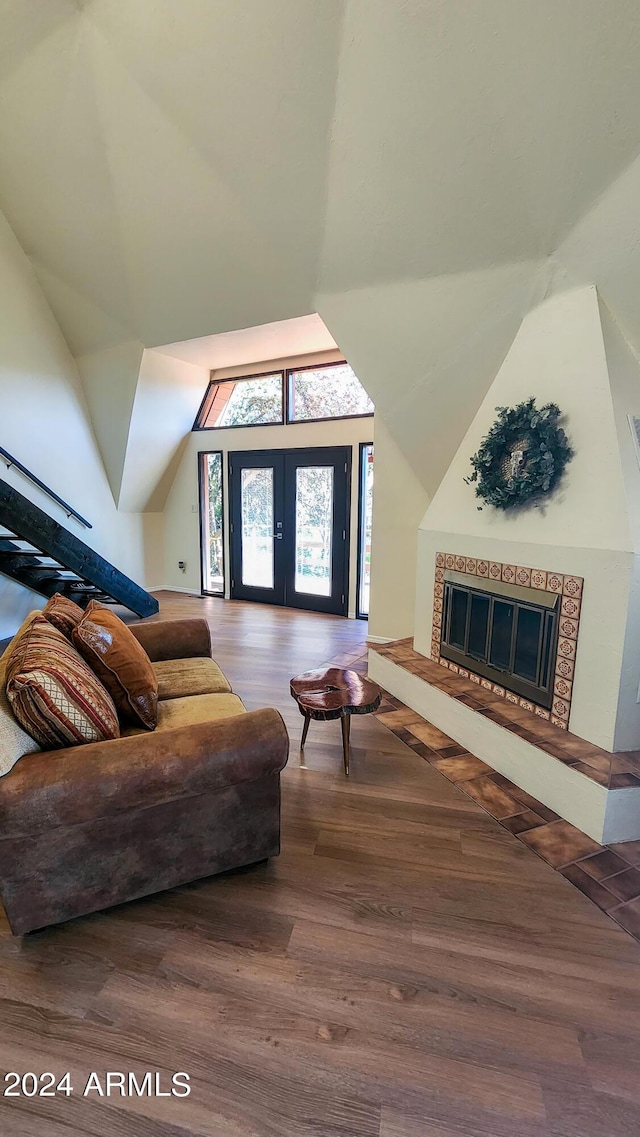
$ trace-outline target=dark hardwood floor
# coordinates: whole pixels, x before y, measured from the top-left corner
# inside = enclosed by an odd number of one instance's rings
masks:
[[[297,750],[303,721],[287,690],[290,676],[335,658],[361,655],[367,625],[334,617],[161,593],[161,617],[204,613],[212,626],[214,653],[249,708],[270,704],[281,709],[291,733],[293,751],[283,778],[283,851],[279,859],[247,871],[209,880],[16,940],[3,925],[0,943],[1,1063],[5,1071],[71,1073],[72,1097],[0,1099],[0,1133],[5,1137],[299,1137],[633,1137],[640,1132],[640,946],[461,791],[384,726],[384,716],[353,718],[350,779],[343,777],[340,723],[312,723],[303,766]],[[89,1073],[159,1071],[163,1091],[174,1070],[192,1076],[189,1098],[81,1097]]]

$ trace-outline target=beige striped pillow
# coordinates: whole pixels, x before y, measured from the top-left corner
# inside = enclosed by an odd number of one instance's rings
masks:
[[[40,747],[32,737],[22,729],[13,714],[6,693],[6,680],[7,662],[11,644],[0,658],[0,777],[9,772],[20,758],[27,754],[39,751]],[[37,613],[33,612],[22,625],[23,629]]]
[[[109,694],[69,641],[39,612],[16,636],[7,650],[7,672],[6,695],[14,715],[22,727],[44,748],[57,748],[119,737],[119,724],[114,704]]]

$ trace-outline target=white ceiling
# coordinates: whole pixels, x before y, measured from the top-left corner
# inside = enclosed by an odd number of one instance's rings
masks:
[[[338,346],[319,316],[314,313],[309,315],[195,339],[162,346],[157,351],[180,360],[213,370],[222,369],[332,350]]]
[[[0,203],[38,275],[50,305],[90,385],[93,415],[113,414],[98,390],[106,371],[91,358],[126,343],[162,350],[197,366],[211,366],[212,338],[178,356],[177,342],[215,336],[221,351],[243,351],[244,330],[319,313],[357,371],[425,486],[433,491],[506,352],[522,317],[549,278],[595,282],[632,343],[640,350],[640,252],[637,203],[640,184],[640,9],[636,0],[357,0],[92,0],[0,0]],[[137,375],[119,378],[122,414],[132,413]],[[135,438],[123,421],[121,439]],[[113,462],[122,471],[122,446]]]
[[[82,355],[120,339],[140,339],[147,347],[312,312],[323,221],[329,124],[333,106],[341,7],[333,0],[271,0],[265,4],[242,0],[94,0],[80,8],[66,0],[4,0],[0,13],[8,34],[0,64],[0,147],[3,154],[0,201],[25,251],[30,255],[73,352]]]

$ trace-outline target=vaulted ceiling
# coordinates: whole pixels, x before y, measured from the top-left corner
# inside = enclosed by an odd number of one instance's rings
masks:
[[[531,304],[551,289],[585,281],[596,283],[632,345],[640,351],[640,114],[640,9],[634,0],[344,0],[0,0],[0,204],[27,254],[83,374],[94,422],[117,499],[131,444],[142,351],[151,348],[319,311],[379,408],[426,488],[433,491]],[[121,426],[115,433],[104,424],[116,415]]]

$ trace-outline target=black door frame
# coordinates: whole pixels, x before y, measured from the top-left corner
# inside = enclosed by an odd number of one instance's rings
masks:
[[[206,596],[224,597],[226,592],[228,568],[227,563],[226,539],[225,493],[226,469],[225,471],[224,450],[214,450],[198,451],[198,487],[200,550],[200,563],[201,595]],[[209,456],[216,454],[220,456],[221,483],[221,501],[222,565],[223,585],[222,590],[214,592],[204,587],[207,576],[208,551],[205,546],[205,514],[208,507],[208,494],[206,486],[206,463]]]
[[[230,598],[248,600],[346,616],[348,611],[351,504],[352,446],[308,447],[232,452],[228,454],[230,522]],[[342,498],[337,478],[334,484],[332,546],[333,588],[331,596],[325,597],[307,593],[297,593],[295,589],[295,469],[301,465],[343,467],[345,492]],[[241,500],[239,488],[239,477],[241,468],[262,468],[269,466],[274,469],[274,589],[265,589],[244,585],[240,579],[241,567]]]
[[[364,572],[363,553],[364,520],[365,500],[366,470],[364,460],[365,453],[369,448],[374,449],[374,442],[359,442],[358,459],[358,500],[357,504],[358,512],[357,545],[357,573],[355,613],[358,620],[369,620],[369,613],[364,613],[361,609],[361,595]],[[375,467],[375,455],[374,457],[374,469]]]

